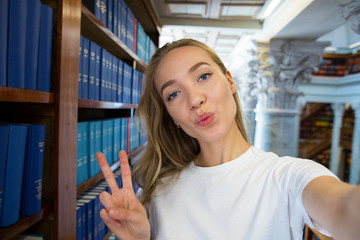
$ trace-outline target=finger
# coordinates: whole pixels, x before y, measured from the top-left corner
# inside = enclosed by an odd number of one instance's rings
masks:
[[[123,184],[123,188],[133,188],[132,183],[132,181],[131,172],[127,155],[125,151],[121,150],[119,153],[120,162],[122,179]]]
[[[103,173],[104,177],[110,188],[112,193],[117,190],[118,190],[118,187],[117,182],[112,171],[109,166],[103,153],[100,152],[96,154],[96,157],[99,165]]]
[[[100,202],[101,202],[105,209],[109,210],[113,208],[115,208],[115,206],[113,202],[112,203],[112,198],[110,194],[108,192],[104,191],[105,192],[101,192],[99,198],[100,198]]]
[[[121,223],[116,220],[110,217],[107,210],[106,209],[102,209],[100,212],[100,216],[103,220],[106,225],[109,226],[110,224],[116,226],[116,227],[120,227]]]

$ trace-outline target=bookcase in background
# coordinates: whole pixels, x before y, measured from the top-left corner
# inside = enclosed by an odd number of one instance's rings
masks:
[[[21,220],[16,224],[0,230],[0,239],[10,239],[25,231],[43,234],[46,239],[76,239],[76,199],[78,195],[95,185],[104,178],[100,173],[78,185],[76,184],[77,134],[78,121],[99,120],[104,119],[130,117],[132,111],[136,108],[136,104],[83,99],[79,99],[79,56],[80,34],[94,42],[111,54],[138,71],[143,72],[147,64],[112,32],[84,6],[80,0],[41,0],[45,4],[54,8],[54,16],[53,27],[54,33],[52,42],[53,46],[51,92],[47,92],[9,87],[0,83],[0,107],[3,113],[0,118],[1,121],[16,122],[26,122],[36,124],[45,124],[47,129],[46,145],[50,147],[46,149],[44,162],[43,193],[44,199],[50,199],[50,204],[44,204],[39,214]],[[142,25],[146,34],[150,37],[154,44],[158,46],[159,24],[149,0],[130,0],[125,1],[136,18]],[[130,157],[143,148],[142,146],[129,153]],[[118,165],[111,166],[114,170]]]

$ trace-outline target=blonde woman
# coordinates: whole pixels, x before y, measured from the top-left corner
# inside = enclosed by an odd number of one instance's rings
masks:
[[[329,170],[313,161],[288,157],[278,157],[275,153],[261,151],[248,143],[242,119],[242,113],[233,79],[217,55],[205,45],[195,40],[183,39],[164,46],[154,54],[145,73],[146,77],[142,95],[137,112],[147,135],[148,145],[135,170],[135,177],[142,190],[137,198],[132,187],[131,174],[126,155],[124,151],[119,152],[123,182],[123,187],[119,189],[102,153],[97,154],[98,161],[111,189],[111,194],[104,192],[99,196],[105,208],[99,214],[113,233],[121,239],[277,239],[301,239],[305,223],[325,234],[329,233],[337,239],[360,239],[360,188],[340,182]]]

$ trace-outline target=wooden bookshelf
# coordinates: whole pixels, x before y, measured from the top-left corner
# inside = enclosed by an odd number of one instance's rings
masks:
[[[31,90],[16,88],[1,86],[0,87],[0,101],[12,102],[16,102],[37,103],[48,103],[53,104],[54,102],[54,94],[50,92],[46,92]]]
[[[43,219],[51,212],[52,206],[51,204],[48,204],[44,205],[39,213],[29,216],[21,216],[18,222],[7,227],[0,228],[0,239],[4,240],[8,240],[12,239],[24,231],[37,223]]]

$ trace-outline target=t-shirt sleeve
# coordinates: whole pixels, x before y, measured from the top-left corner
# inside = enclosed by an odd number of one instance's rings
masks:
[[[296,209],[296,211],[290,211],[292,216],[293,222],[295,224],[299,224],[296,219],[302,219],[303,223],[306,223],[309,227],[314,228],[324,235],[331,236],[325,229],[319,226],[312,221],[307,213],[303,204],[302,198],[302,194],[307,184],[313,180],[318,177],[325,176],[330,176],[334,177],[338,179],[331,171],[322,165],[314,161],[305,159],[300,159],[297,158],[293,159],[289,159],[289,161],[294,161],[289,170],[289,185],[289,189],[290,209]],[[300,215],[302,216],[295,216]]]

